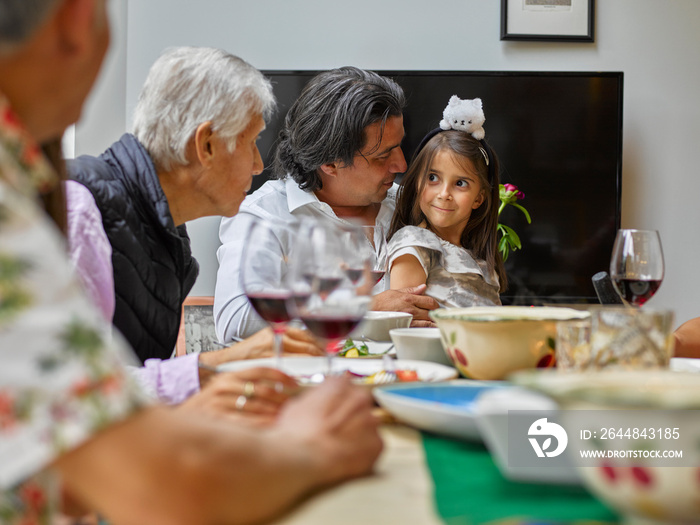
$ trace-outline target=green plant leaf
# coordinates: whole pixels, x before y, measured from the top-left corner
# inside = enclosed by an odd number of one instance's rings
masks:
[[[525,216],[528,223],[529,224],[531,224],[531,218],[529,214],[525,208],[520,205],[516,203],[511,203],[512,205],[522,211],[522,212]]]
[[[502,226],[505,231],[504,238],[508,239],[508,241],[513,248],[518,249],[522,247],[520,239],[516,232],[508,226],[502,224]]]
[[[509,254],[510,249],[508,239],[505,235],[499,241],[498,245],[498,249],[502,256],[504,263],[507,259]]]

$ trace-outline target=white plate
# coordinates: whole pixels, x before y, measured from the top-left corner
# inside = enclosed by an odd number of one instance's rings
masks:
[[[476,423],[473,408],[476,400],[483,392],[504,387],[505,383],[489,381],[456,380],[437,384],[425,384],[407,383],[378,387],[373,390],[374,397],[381,406],[401,421],[422,430],[467,440],[480,440],[480,435]],[[423,362],[428,365],[436,363]]]
[[[457,374],[456,369],[435,363],[410,360],[393,360],[396,370],[416,370],[419,380],[429,382],[444,381],[455,378]],[[326,372],[327,362],[326,357],[282,357],[281,370],[292,377],[309,377],[315,374]],[[334,358],[332,371],[335,373],[345,371],[349,371],[356,374],[370,375],[383,369],[382,359],[352,359]],[[264,358],[229,362],[218,366],[218,371],[233,371],[262,366],[271,367],[276,367],[276,358]]]
[[[694,358],[670,358],[670,369],[674,371],[689,372],[700,372],[700,359]]]

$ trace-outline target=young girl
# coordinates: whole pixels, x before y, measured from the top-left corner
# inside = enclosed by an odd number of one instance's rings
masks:
[[[402,182],[389,233],[389,264],[391,289],[398,289],[427,283],[426,294],[434,298],[444,307],[460,307],[480,305],[501,305],[499,293],[505,290],[507,281],[501,255],[497,248],[497,231],[499,196],[498,162],[496,156],[483,140],[476,140],[469,131],[436,129],[423,139]]]

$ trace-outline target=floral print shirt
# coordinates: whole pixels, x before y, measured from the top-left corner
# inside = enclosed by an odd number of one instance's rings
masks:
[[[38,205],[37,195],[58,184],[57,177],[13,111],[5,97],[0,92],[0,524],[49,524],[58,509],[58,487],[48,465],[63,453],[76,447],[100,429],[126,417],[144,404],[144,395],[127,377],[124,365],[136,363],[120,336],[105,337],[108,331],[98,311],[90,305],[75,277],[68,257],[64,240],[53,223]]]

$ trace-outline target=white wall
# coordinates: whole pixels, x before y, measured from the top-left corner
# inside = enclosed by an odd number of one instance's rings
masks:
[[[695,57],[700,48],[700,1],[691,0],[597,0],[595,44],[500,42],[500,1],[487,0],[359,0],[344,2],[321,0],[260,0],[256,2],[231,0],[111,0],[112,8],[127,20],[116,29],[110,92],[96,95],[77,134],[76,153],[83,152],[80,136],[91,136],[93,143],[106,139],[101,149],[118,138],[126,115],[126,125],[149,67],[165,46],[200,45],[221,47],[241,56],[261,69],[324,69],[348,64],[373,69],[485,70],[583,70],[624,71],[625,77],[622,226],[660,230],[666,257],[666,279],[649,306],[675,308],[678,322],[700,315],[700,287],[695,271],[700,252],[694,227],[700,226],[700,212],[696,204],[700,191],[695,154],[700,140],[700,61]],[[195,252],[203,270],[192,294],[213,295],[216,267],[216,218],[195,220],[189,226]]]
[[[119,138],[126,128],[126,90],[127,68],[126,56],[127,30],[127,0],[111,0],[108,4],[111,27],[111,45],[98,78],[85,106],[81,120],[75,130],[74,145],[75,155],[87,154],[98,155]]]

